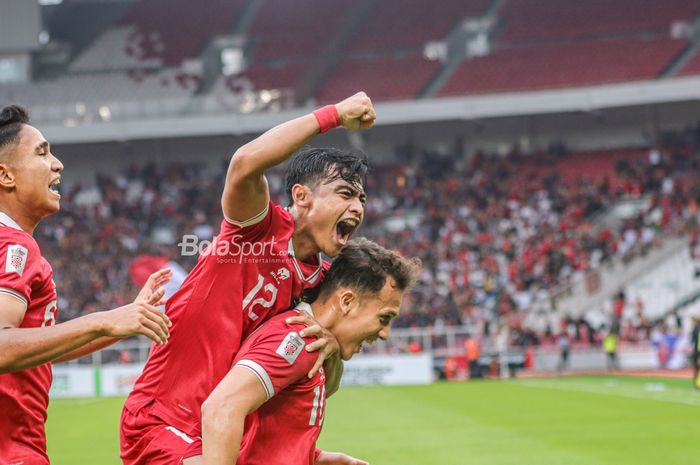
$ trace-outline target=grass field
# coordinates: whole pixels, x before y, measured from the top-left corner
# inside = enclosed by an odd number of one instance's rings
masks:
[[[369,461],[371,465],[603,465],[692,465],[700,463],[700,392],[693,392],[687,380],[597,377],[576,377],[509,381],[480,381],[412,387],[345,388],[329,400],[320,448],[343,451]],[[54,400],[50,408],[47,429],[49,453],[54,465],[118,465],[118,420],[123,399],[95,399],[91,400]]]

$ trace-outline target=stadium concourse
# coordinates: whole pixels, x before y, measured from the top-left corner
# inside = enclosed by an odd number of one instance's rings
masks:
[[[401,328],[477,325],[484,336],[493,335],[502,324],[510,327],[511,345],[553,344],[560,327],[535,330],[522,323],[536,300],[568,282],[576,271],[595,270],[614,258],[629,260],[680,234],[690,234],[698,242],[698,165],[700,161],[700,131],[693,127],[682,133],[667,134],[665,146],[612,150],[595,153],[570,153],[560,144],[545,153],[524,154],[515,149],[506,158],[479,154],[467,161],[457,153],[439,155],[424,147],[397,147],[400,163],[375,166],[368,179],[366,218],[361,234],[423,260],[425,269],[394,327]],[[96,309],[123,304],[134,293],[135,285],[128,273],[135,258],[149,254],[177,262],[189,271],[196,257],[180,256],[179,239],[187,234],[210,240],[219,219],[218,197],[224,169],[216,174],[193,162],[133,167],[122,173],[102,174],[91,180],[84,179],[65,192],[62,212],[37,231],[37,237],[51,262],[64,291],[59,295],[62,320],[77,317],[77,309]],[[615,230],[597,223],[596,216],[627,199],[649,198],[648,206]],[[654,324],[664,319],[639,307],[623,318],[623,340],[649,340]],[[613,320],[610,312],[603,328],[594,322],[562,321],[587,327],[583,333],[576,331],[581,344],[599,344]],[[268,176],[274,200],[282,202],[282,173],[278,170]],[[587,176],[576,176],[582,159],[587,160]],[[401,221],[398,230],[387,217]]]

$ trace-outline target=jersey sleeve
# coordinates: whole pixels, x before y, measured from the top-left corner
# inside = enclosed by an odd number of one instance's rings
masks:
[[[33,282],[40,269],[40,254],[38,249],[29,237],[18,234],[3,234],[0,238],[0,294],[7,295],[20,301],[27,306],[29,302]]]
[[[262,238],[272,225],[273,217],[277,212],[276,205],[270,200],[264,210],[258,214],[247,220],[240,222],[232,220],[225,216],[221,223],[220,236],[227,237],[239,236],[240,239],[251,240]]]
[[[304,326],[284,326],[270,330],[264,326],[259,330],[251,344],[246,344],[239,353],[234,366],[241,367],[249,370],[255,374],[265,389],[267,401],[274,395],[300,379],[305,378],[317,359],[319,353],[310,353],[305,350],[306,345],[312,338],[305,339],[300,337],[298,332]]]

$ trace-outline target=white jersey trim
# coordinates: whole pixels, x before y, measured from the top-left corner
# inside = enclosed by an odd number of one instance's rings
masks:
[[[313,309],[309,303],[305,302],[299,302],[295,307],[296,310],[303,311],[309,314],[313,317],[315,317],[313,310]]]
[[[275,393],[273,384],[270,377],[266,371],[262,366],[255,362],[251,360],[244,359],[238,361],[235,366],[238,366],[249,369],[251,371],[255,374],[261,383],[266,393],[266,401],[273,397]]]
[[[323,262],[321,252],[317,256],[318,266],[314,272],[310,275],[308,277],[304,275],[297,261],[293,245],[293,241],[291,236],[288,243],[288,254],[292,259],[293,264],[298,275],[305,281],[310,284],[314,284],[320,275],[321,270],[323,266]]]
[[[0,294],[3,294],[8,295],[22,302],[25,306],[26,308],[28,305],[28,300],[20,293],[12,289],[4,287],[0,287]]]
[[[18,230],[23,231],[23,230],[10,216],[5,213],[0,211],[0,223],[4,224],[6,226],[11,227]]]
[[[233,220],[224,214],[224,219],[229,223],[240,228],[244,228],[252,226],[259,223],[266,217],[269,210],[269,201],[263,211],[249,219],[241,222]]]
[[[172,426],[168,426],[164,428],[170,431],[181,439],[188,444],[192,444],[196,441],[194,439],[185,433]],[[195,438],[201,440],[201,437],[197,437]]]

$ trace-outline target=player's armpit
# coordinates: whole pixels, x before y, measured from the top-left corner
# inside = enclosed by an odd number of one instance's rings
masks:
[[[257,409],[269,398],[267,390],[263,382],[255,372],[243,366],[234,366],[212,392],[202,406],[202,428],[203,464],[208,465],[235,465],[243,435],[244,421],[246,416]]]

